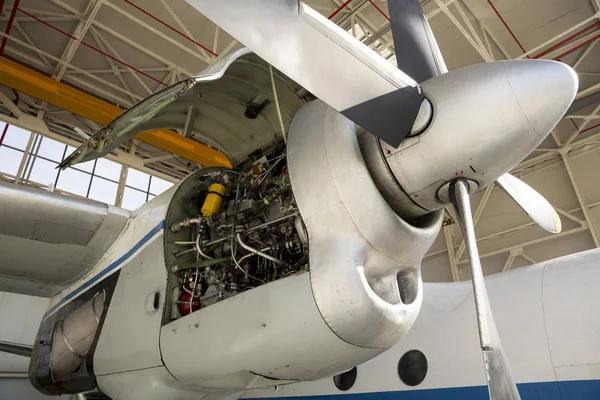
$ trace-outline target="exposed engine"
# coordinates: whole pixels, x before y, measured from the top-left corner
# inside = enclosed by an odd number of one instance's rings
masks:
[[[286,155],[283,150],[268,156],[262,156],[239,170],[216,168],[202,168],[186,179],[174,196],[167,219],[167,261],[172,275],[170,280],[172,308],[170,319],[174,319],[256,287],[308,269],[308,236],[296,206],[287,171]]]

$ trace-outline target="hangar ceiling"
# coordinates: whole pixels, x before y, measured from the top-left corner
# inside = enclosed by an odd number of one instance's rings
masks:
[[[576,104],[539,148],[512,171],[549,199],[562,216],[563,232],[557,235],[547,234],[535,225],[499,188],[491,187],[475,196],[473,202],[484,272],[493,273],[600,246],[600,187],[597,183],[596,171],[600,171],[600,47],[596,45],[600,39],[599,0],[424,0],[422,4],[450,70],[477,63],[505,59],[539,58],[559,60],[573,66],[579,75],[580,86]],[[1,72],[13,61],[93,96],[108,107],[125,109],[165,86],[194,75],[241,45],[182,0],[25,0],[6,2],[0,0]],[[4,82],[0,91],[1,119],[72,146],[82,142],[82,136],[72,128],[91,134],[102,126],[94,112],[74,114],[68,107],[59,107],[25,93],[11,90],[11,82]],[[402,54],[395,54],[387,13],[387,2],[379,0],[308,0],[308,4],[345,29],[393,63]],[[107,158],[173,182],[178,181],[198,165],[180,155],[174,156],[141,139],[133,141]],[[449,217],[447,223],[424,261],[424,279],[432,281],[451,281],[471,278],[458,226]]]

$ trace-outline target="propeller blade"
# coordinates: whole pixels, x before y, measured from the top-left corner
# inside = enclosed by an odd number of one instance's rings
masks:
[[[506,173],[498,178],[497,183],[534,221],[544,229],[552,233],[559,233],[562,228],[560,218],[550,203],[540,194],[524,182],[510,174]]]
[[[203,0],[186,0],[191,5],[240,42],[266,61],[342,114],[392,146],[397,147],[405,136],[411,132],[421,106],[425,104],[423,113],[428,114],[427,118],[419,118],[417,130],[424,128],[431,118],[431,107],[415,81],[344,30],[305,4],[294,0],[229,0],[225,1]]]
[[[448,72],[438,45],[427,19],[424,14],[418,0],[388,0],[388,6],[390,14],[392,32],[398,67],[418,82],[423,81],[438,75]]]
[[[468,183],[462,180],[457,180],[451,184],[450,191],[451,200],[456,210],[466,246],[471,267],[474,294],[481,347],[483,354],[490,399],[497,400],[520,399],[506,356],[502,347],[493,317],[482,271],[471,212]]]

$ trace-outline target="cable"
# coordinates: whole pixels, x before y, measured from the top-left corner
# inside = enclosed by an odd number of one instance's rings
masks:
[[[268,175],[280,161],[284,158],[285,158],[286,154],[282,154],[276,162],[264,173],[263,174],[261,179],[257,184],[257,186],[260,186],[266,178]]]
[[[285,144],[287,142],[284,124],[283,123],[281,112],[278,99],[273,72],[272,66],[269,63],[269,68],[272,87],[275,103],[277,113],[281,132],[281,133]]]

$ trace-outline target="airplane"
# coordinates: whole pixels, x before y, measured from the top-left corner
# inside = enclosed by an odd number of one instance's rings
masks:
[[[0,348],[31,357],[29,373],[32,385],[46,395],[61,395],[100,391],[114,399],[197,399],[317,395],[331,377],[342,387],[364,366],[376,384],[379,368],[401,349],[446,327],[462,345],[451,351],[471,375],[453,380],[460,371],[441,354],[411,352],[401,371],[426,364],[418,353],[445,362],[433,365],[428,384],[476,382],[491,399],[517,399],[527,394],[517,388],[494,321],[479,258],[468,198],[495,181],[545,230],[560,232],[560,219],[550,204],[532,188],[508,173],[546,138],[573,102],[578,86],[577,74],[565,64],[546,60],[501,61],[471,66],[449,72],[417,0],[388,1],[398,69],[304,3],[293,0],[187,0],[192,5],[245,46],[208,67],[203,73],[166,88],[137,104],[87,140],[59,166],[63,168],[106,155],[142,131],[167,127],[224,151],[233,167],[202,167],[133,213],[109,205],[0,183],[0,211],[3,216],[0,289],[26,294],[47,293],[53,295],[32,348],[4,343]],[[423,285],[420,262],[441,229],[444,209],[449,206],[463,233],[472,270],[476,320],[472,318],[465,284]],[[489,279],[494,294],[505,292],[531,274],[530,284],[544,287],[545,265]],[[475,320],[484,367],[478,374],[471,366]],[[369,386],[360,374],[359,393],[393,389],[394,385]],[[413,327],[423,304],[437,319]],[[517,379],[533,380],[553,381],[547,374],[529,375],[518,369]],[[524,316],[555,298],[551,296],[523,308]],[[547,319],[565,312],[560,305],[548,303]],[[580,347],[595,337],[582,325]],[[434,340],[427,348],[445,351],[448,346]],[[563,366],[539,362],[544,372]],[[580,365],[588,365],[596,353],[590,351]],[[582,306],[593,305],[593,296],[583,299]],[[539,330],[527,332],[537,342]],[[453,372],[438,370],[449,363]],[[546,332],[550,348],[557,345]]]

